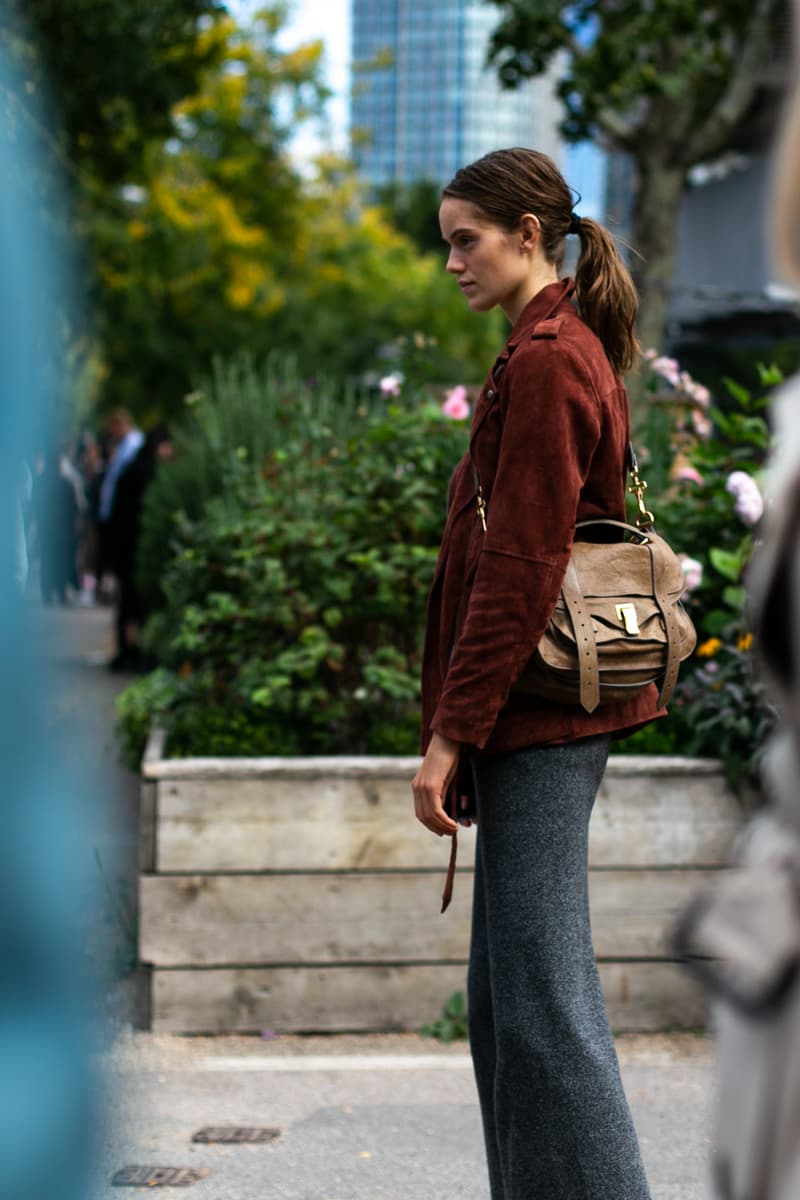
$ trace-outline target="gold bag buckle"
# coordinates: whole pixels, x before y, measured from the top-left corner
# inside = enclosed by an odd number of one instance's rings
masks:
[[[618,619],[623,622],[626,634],[633,636],[638,636],[640,632],[634,603],[629,602],[616,605],[615,611]]]

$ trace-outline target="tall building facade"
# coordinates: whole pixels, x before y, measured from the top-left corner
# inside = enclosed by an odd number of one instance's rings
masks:
[[[362,177],[374,186],[410,183],[425,179],[443,184],[458,168],[493,149],[520,144],[535,147],[560,160],[561,148],[557,130],[559,107],[552,95],[552,78],[545,76],[511,92],[501,89],[494,70],[485,65],[490,35],[499,20],[499,10],[481,0],[352,0],[352,62],[351,131],[352,151]]]

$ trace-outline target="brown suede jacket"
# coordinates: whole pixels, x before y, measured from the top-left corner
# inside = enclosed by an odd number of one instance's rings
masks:
[[[569,278],[543,288],[522,311],[480,395],[471,426],[469,451],[460,462],[451,481],[449,511],[428,604],[422,675],[422,752],[434,731],[482,752],[506,752],[534,745],[557,744],[602,732],[627,733],[661,714],[654,684],[633,699],[600,705],[594,713],[510,692],[551,618],[569,559],[576,521],[598,516],[625,519],[624,467],[630,432],[629,406],[623,385],[614,375],[599,340],[577,314],[570,299],[575,287]],[[477,469],[489,512],[485,534],[478,516],[473,464]]]

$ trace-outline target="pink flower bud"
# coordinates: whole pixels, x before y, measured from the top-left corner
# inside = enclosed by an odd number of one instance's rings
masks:
[[[688,465],[681,468],[678,472],[676,477],[678,481],[684,481],[694,483],[700,485],[704,484],[704,477],[693,467]]]

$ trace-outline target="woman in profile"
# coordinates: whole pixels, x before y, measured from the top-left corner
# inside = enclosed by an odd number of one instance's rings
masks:
[[[626,700],[603,703],[592,711],[535,698],[514,688],[551,617],[568,564],[577,521],[599,517],[625,520],[625,477],[631,418],[621,376],[636,361],[636,292],[608,231],[573,212],[570,191],[552,160],[530,149],[497,150],[458,172],[443,192],[439,221],[449,252],[447,266],[474,312],[500,307],[511,323],[511,331],[480,395],[470,431],[470,448],[453,476],[448,516],[429,600],[422,683],[424,761],[412,784],[417,818],[433,833],[453,836],[458,826],[444,808],[451,786],[461,807],[474,801],[478,830],[468,986],[470,1040],[481,1106],[492,1200],[646,1200],[650,1195],[610,1033],[591,940],[587,882],[588,823],[613,736],[633,730],[660,714],[655,685]],[[574,281],[559,276],[569,235],[578,236],[580,248]]]

